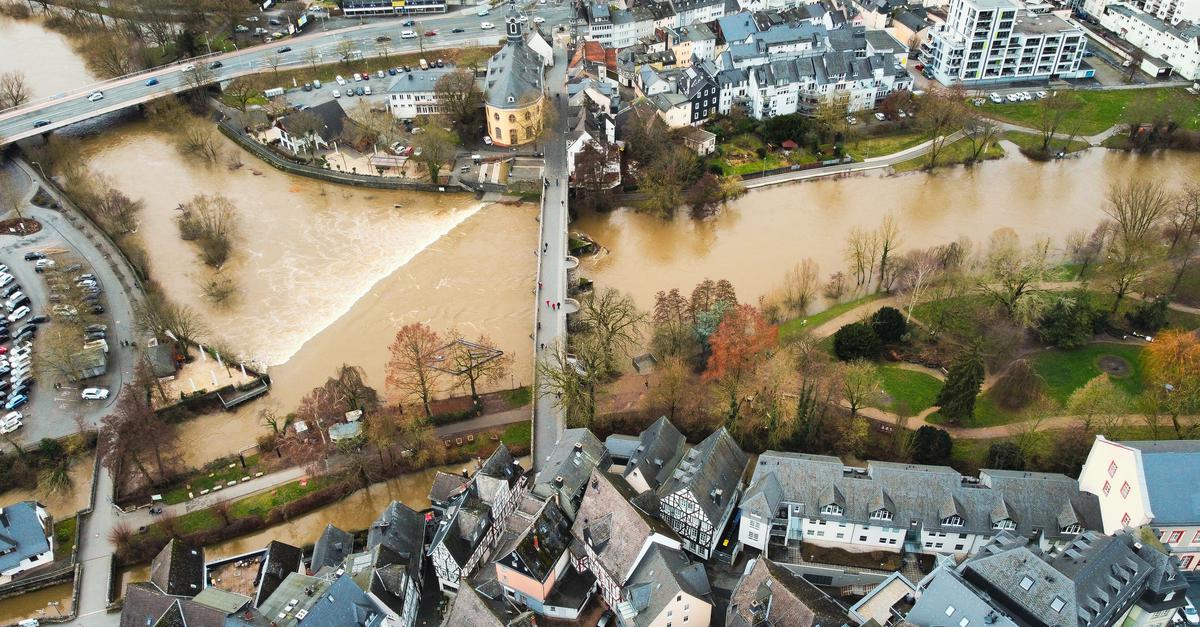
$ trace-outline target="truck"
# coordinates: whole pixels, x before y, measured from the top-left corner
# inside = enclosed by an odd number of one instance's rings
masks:
[[[277,87],[264,90],[264,95],[269,99],[284,95],[285,91],[282,87]]]
[[[99,339],[92,341],[86,342],[82,345],[84,349],[91,349],[100,348],[103,352],[107,353],[109,349],[106,339]]]

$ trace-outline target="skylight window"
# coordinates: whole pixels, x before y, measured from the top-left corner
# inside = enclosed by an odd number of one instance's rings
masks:
[[[1065,606],[1065,601],[1059,597],[1056,596],[1052,601],[1050,605],[1052,610],[1056,612],[1061,612]]]
[[[1029,591],[1033,587],[1034,581],[1031,577],[1024,576],[1020,583],[1020,587],[1024,590]]]

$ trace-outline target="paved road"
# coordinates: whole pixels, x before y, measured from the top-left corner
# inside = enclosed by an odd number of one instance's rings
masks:
[[[411,53],[421,49],[421,39],[400,39],[402,28],[399,18],[324,32],[319,31],[235,52],[202,57],[181,63],[77,88],[0,113],[0,145],[48,131],[191,88],[183,68],[188,62],[205,67],[218,60],[223,66],[211,71],[213,78],[224,81],[243,75],[271,69],[268,61],[277,55],[281,61],[279,68],[292,68],[306,65],[305,54],[312,48],[318,52],[321,64],[339,60],[337,48],[341,41],[351,41],[364,57],[376,56],[375,37],[386,36],[391,38],[389,54]],[[436,36],[424,38],[423,48],[429,51],[483,45],[496,45],[503,35],[502,19],[495,17],[482,18],[471,12],[419,18],[419,27],[439,31]],[[541,5],[536,12],[547,21],[544,25],[547,32],[570,18],[570,7]],[[479,27],[483,20],[501,21],[500,28],[485,31]],[[104,99],[91,103],[87,98],[93,91],[103,91]],[[49,121],[48,125],[35,129],[34,122]],[[158,80],[158,85],[146,86],[150,77]],[[449,32],[455,28],[465,29],[462,33]],[[289,47],[289,52],[277,52]]]
[[[540,253],[538,280],[541,287],[535,301],[537,328],[535,335],[535,354],[540,360],[550,351],[566,349],[566,310],[547,306],[546,301],[561,303],[567,300],[567,279],[566,262],[568,251],[568,191],[565,141],[548,141],[545,150],[545,177],[549,184],[544,194],[540,219],[544,251]],[[534,413],[534,430],[532,464],[535,471],[550,453],[563,429],[563,415],[554,396],[538,389]],[[556,128],[550,135],[551,139],[565,137],[567,121],[566,116],[565,76],[567,61],[565,47],[557,41],[554,47],[554,65],[548,73],[547,82],[549,103],[557,109]]]
[[[915,158],[928,152],[932,140],[895,153],[879,157],[869,158],[861,162],[855,162],[780,174],[745,181],[744,185],[747,189],[751,189],[784,183],[819,178],[834,175],[851,173],[883,168]],[[948,146],[962,137],[962,132],[957,132],[946,138],[945,145]]]

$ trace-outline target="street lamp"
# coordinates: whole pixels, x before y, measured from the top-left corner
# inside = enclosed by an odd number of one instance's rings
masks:
[[[211,56],[212,52],[211,45],[209,37],[209,32],[205,31],[205,35],[206,47],[209,55]]]
[[[45,173],[40,163],[36,161],[29,162],[36,166],[44,179],[49,179],[49,178]]]

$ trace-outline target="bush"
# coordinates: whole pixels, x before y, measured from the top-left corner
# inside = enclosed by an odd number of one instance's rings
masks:
[[[1026,466],[1026,460],[1023,452],[1014,442],[996,442],[991,445],[988,450],[985,463],[986,468],[1002,470],[1024,470]]]
[[[943,464],[949,459],[952,448],[952,439],[947,431],[932,426],[924,425],[917,430],[914,436],[911,450],[915,463],[938,465]]]
[[[1125,314],[1127,321],[1137,330],[1147,334],[1152,334],[1166,327],[1168,323],[1167,314],[1169,303],[1169,299],[1163,295],[1151,301],[1144,301],[1138,304],[1132,311]]]
[[[900,341],[907,331],[907,323],[903,314],[895,308],[889,306],[878,309],[872,317],[872,327],[882,342],[887,343],[892,343]]]
[[[1093,305],[1089,296],[1082,292],[1075,292],[1070,295],[1059,298],[1042,315],[1037,324],[1037,332],[1042,342],[1061,349],[1072,349],[1084,346],[1095,333],[1097,323],[1102,321],[1104,314]]]
[[[873,360],[877,358],[882,346],[880,339],[872,326],[861,322],[856,322],[841,327],[834,335],[834,352],[838,359],[844,361],[851,361],[857,359],[864,359]]]
[[[1036,372],[1028,360],[1018,359],[1013,362],[1005,369],[992,387],[989,393],[998,406],[1006,410],[1013,411],[1019,410],[1027,406],[1040,397],[1043,391],[1045,383],[1041,376]]]

